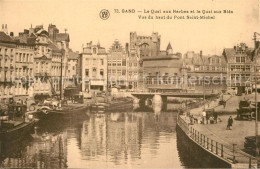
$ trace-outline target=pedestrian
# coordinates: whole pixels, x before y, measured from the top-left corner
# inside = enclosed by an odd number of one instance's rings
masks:
[[[215,124],[216,122],[217,124],[218,115],[214,110],[213,115]]]
[[[206,124],[206,111],[204,109],[202,114],[203,118],[202,116],[203,120],[202,118],[203,124]]]
[[[227,130],[231,130],[230,126],[231,127],[233,123],[233,121],[232,116],[230,116],[228,120],[227,129]]]

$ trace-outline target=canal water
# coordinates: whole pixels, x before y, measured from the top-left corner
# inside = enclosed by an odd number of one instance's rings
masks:
[[[97,114],[89,112],[85,112],[81,117],[74,117],[51,121],[40,121],[34,133],[20,140],[6,143],[2,142],[0,150],[0,168],[14,167],[61,168],[183,168],[192,167],[191,160],[183,148],[178,145],[176,133],[176,125],[177,111],[162,111],[158,107],[142,109],[138,108],[134,111],[119,112],[115,112],[103,114]],[[167,107],[175,107],[170,105]]]

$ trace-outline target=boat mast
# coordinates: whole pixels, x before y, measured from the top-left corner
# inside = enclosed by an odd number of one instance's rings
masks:
[[[254,39],[253,39],[255,44],[254,61],[254,65],[255,81],[255,127],[256,143],[256,153],[257,167],[258,169],[258,164],[259,158],[258,160],[259,155],[258,138],[258,110],[257,93],[257,68],[256,70],[257,62],[257,54],[259,47],[257,44],[256,37],[258,35],[260,35],[256,32],[254,32]]]
[[[61,55],[62,53],[61,58],[61,66],[60,79],[60,100],[62,100],[62,92],[63,91],[62,87],[63,89],[62,84],[62,78],[63,64],[63,60],[64,50],[63,43],[61,43],[62,48],[61,51]]]
[[[203,62],[203,98],[204,110],[205,112],[205,61],[202,56],[202,49],[200,52],[200,56]]]

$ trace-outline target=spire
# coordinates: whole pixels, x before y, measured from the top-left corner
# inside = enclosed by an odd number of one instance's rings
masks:
[[[169,43],[166,50],[169,51],[167,50],[172,50],[172,45],[171,47],[170,41]]]
[[[169,43],[166,50],[167,55],[172,54],[173,54],[173,50],[171,45],[170,42]]]

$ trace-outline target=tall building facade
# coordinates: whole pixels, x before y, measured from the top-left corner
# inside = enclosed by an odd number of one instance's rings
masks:
[[[28,41],[26,37],[24,37],[28,32],[28,30],[24,30],[24,32],[19,34],[19,35],[20,36],[15,38],[16,44],[15,65],[15,74],[14,72],[15,78],[15,96],[27,96],[31,98],[33,97],[34,91],[34,85],[33,87],[34,81],[34,61],[35,53],[34,48],[35,50],[35,46],[29,39]]]
[[[252,71],[253,73],[252,66],[252,62],[251,58],[253,49],[248,47],[245,43],[241,43],[231,48],[225,48],[223,52],[223,55],[227,61],[227,80],[228,80],[227,84],[227,88],[228,92],[233,93],[242,93],[246,92],[247,93],[251,91],[252,90],[251,77]]]
[[[70,82],[71,83],[67,84],[72,86],[76,85],[77,81],[76,81],[78,77],[77,76],[77,66],[78,62],[79,52],[74,52],[71,50],[69,51],[68,64],[68,77]]]
[[[158,56],[160,53],[160,45],[161,37],[157,32],[153,32],[151,36],[141,36],[136,34],[138,33],[134,32],[130,32],[130,39],[129,60],[129,65],[128,69],[129,81],[129,86],[132,86],[132,88],[142,90],[145,88],[144,82],[144,78],[143,74],[144,74],[143,62],[142,58],[145,57],[151,57]]]
[[[79,69],[79,74],[82,79],[81,87],[81,91],[85,94],[89,93],[90,92],[95,92],[106,91],[107,89],[107,54],[105,48],[100,46],[100,43],[97,43],[97,45],[92,44],[92,42],[88,43],[86,47],[83,46],[83,50],[81,54],[80,52],[78,63]]]
[[[4,103],[9,100],[9,98],[13,97],[14,93],[14,86],[12,82],[12,78],[15,68],[14,69],[15,59],[15,50],[16,46],[14,40],[3,31],[1,31],[0,34],[0,100],[3,104]],[[3,26],[4,28],[6,27],[4,26]]]
[[[115,85],[120,86],[120,88],[124,89],[128,87],[127,71],[127,67],[128,61],[127,63],[128,54],[118,40],[115,40],[108,52],[108,87],[111,87]],[[127,43],[126,47],[128,45]]]

